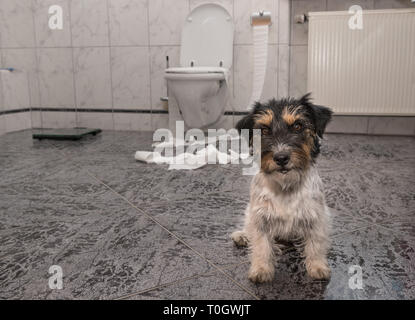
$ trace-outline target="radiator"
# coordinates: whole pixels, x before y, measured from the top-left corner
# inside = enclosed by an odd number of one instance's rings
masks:
[[[338,114],[363,115],[415,115],[415,9],[394,9],[389,10],[371,10],[363,11],[363,29],[350,29],[348,23],[351,16],[347,11],[337,12],[309,12],[309,34],[307,88],[312,93],[316,103],[329,106]]]

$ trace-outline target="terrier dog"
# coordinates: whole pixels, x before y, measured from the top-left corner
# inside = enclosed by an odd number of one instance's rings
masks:
[[[231,237],[237,246],[249,246],[251,263],[249,274],[249,280],[258,283],[270,281],[274,278],[274,249],[281,253],[280,247],[276,245],[275,240],[301,242],[305,259],[306,272],[314,279],[326,279],[331,276],[326,256],[329,246],[330,214],[326,205],[321,180],[315,166],[315,160],[320,151],[320,141],[333,112],[327,107],[315,105],[310,101],[310,93],[299,99],[270,100],[267,104],[256,103],[252,111],[237,123],[236,129],[261,130],[261,168],[251,182],[250,201],[246,210],[243,230],[234,232]]]

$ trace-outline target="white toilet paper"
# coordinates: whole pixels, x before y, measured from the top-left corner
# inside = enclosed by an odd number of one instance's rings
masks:
[[[264,84],[266,71],[267,62],[268,46],[268,41],[269,27],[270,26],[266,25],[253,26],[253,37],[254,63],[253,84],[251,97],[247,107],[248,111],[252,108],[255,102],[260,100]]]
[[[186,152],[172,157],[168,157],[162,156],[159,152],[137,151],[135,154],[135,159],[142,162],[160,164],[169,164],[168,170],[193,170],[204,166],[208,164],[210,159],[219,164],[227,164],[232,162],[237,159],[244,159],[250,155],[240,154],[229,149],[229,154],[221,152],[214,146],[209,143],[206,147],[201,149],[194,154]]]

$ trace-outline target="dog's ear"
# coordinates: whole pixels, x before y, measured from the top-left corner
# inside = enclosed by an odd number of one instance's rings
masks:
[[[252,145],[253,133],[253,128],[255,123],[255,119],[254,112],[250,112],[250,113],[237,122],[236,126],[235,126],[239,133],[240,136],[241,134],[241,130],[244,129],[248,129],[249,131],[249,143],[250,147]]]
[[[259,112],[260,112],[263,107],[261,103],[259,102],[255,102],[253,109],[249,112],[249,114],[244,117],[240,120],[237,123],[235,127],[238,131],[240,134],[242,129],[249,129],[250,131],[250,136],[252,136],[252,131],[254,127],[255,123],[255,118]]]
[[[323,134],[328,123],[331,119],[333,114],[332,110],[326,107],[312,104],[311,106],[313,110],[314,114],[315,122],[315,127],[317,135],[321,138],[323,137]]]
[[[236,128],[239,132],[240,133],[242,129],[248,129],[251,131],[253,128],[255,123],[254,114],[252,113],[250,113],[237,122],[236,127]]]
[[[306,94],[300,98],[300,103],[303,105],[307,106],[312,109],[314,115],[315,125],[315,129],[318,136],[322,138],[323,134],[328,123],[331,119],[333,114],[332,110],[328,108],[323,106],[315,105],[310,101],[311,99],[311,93]]]

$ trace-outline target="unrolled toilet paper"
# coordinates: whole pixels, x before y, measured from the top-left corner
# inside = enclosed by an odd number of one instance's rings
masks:
[[[207,146],[194,153],[185,152],[171,157],[162,156],[160,152],[137,151],[135,154],[135,159],[142,162],[160,164],[169,164],[168,170],[193,170],[204,166],[208,164],[211,159],[218,164],[227,164],[239,159],[245,160],[251,156],[248,154],[238,153],[232,150],[228,150],[228,153],[221,152],[216,147],[209,143]]]
[[[253,106],[255,102],[260,100],[264,84],[266,71],[267,61],[268,47],[268,43],[269,25],[259,25],[253,27],[253,41],[254,59],[253,68],[254,66],[252,92],[250,100],[246,109],[250,110]]]

